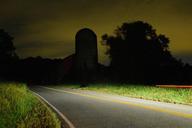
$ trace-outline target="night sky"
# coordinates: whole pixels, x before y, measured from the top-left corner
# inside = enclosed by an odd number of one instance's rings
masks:
[[[62,58],[74,53],[74,38],[77,31],[82,28],[87,27],[91,28],[97,33],[99,48],[99,60],[103,63],[107,63],[106,55],[104,57],[105,49],[99,42],[101,41],[101,35],[106,34],[104,33],[112,34],[114,29],[119,26],[124,22],[129,22],[137,20],[142,20],[152,24],[158,33],[164,34],[170,38],[170,49],[174,56],[181,58],[186,62],[192,63],[192,7],[192,0],[1,0],[0,5],[0,28],[4,29],[11,34],[15,38],[14,42],[19,56],[23,58],[31,56],[38,56],[54,58]]]

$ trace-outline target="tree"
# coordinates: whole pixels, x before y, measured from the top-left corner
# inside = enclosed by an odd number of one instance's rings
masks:
[[[159,35],[157,34],[155,29],[149,24],[141,21],[135,21],[137,22],[127,23],[123,23],[121,27],[118,27],[115,31],[114,35],[110,35],[110,36],[106,34],[102,36],[102,40],[103,44],[107,45],[109,48],[107,52],[111,60],[111,65],[110,63],[111,71],[115,74],[115,78],[123,79],[131,81],[138,81],[136,82],[145,81],[150,82],[163,77],[159,75],[165,75],[161,73],[163,65],[164,66],[166,66],[171,65],[177,63],[176,59],[172,56],[169,50],[169,40],[166,36],[161,34]]]
[[[0,29],[0,80],[13,80],[14,77],[16,77],[16,73],[18,58],[17,54],[15,52],[15,48],[12,41],[13,39],[13,37],[12,37],[6,32],[2,29]]]
[[[0,60],[3,61],[1,60],[6,60],[17,59],[18,57],[16,53],[15,52],[15,48],[12,41],[13,39],[13,37],[12,37],[6,32],[2,29],[0,29]]]

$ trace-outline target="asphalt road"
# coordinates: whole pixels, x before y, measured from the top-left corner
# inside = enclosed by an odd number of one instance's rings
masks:
[[[67,117],[76,128],[192,128],[192,106],[180,105],[170,104],[144,100],[119,96],[105,94],[88,91],[84,91],[72,89],[67,89],[61,88],[56,90],[54,89],[38,86],[30,87],[32,91],[37,93],[44,98],[51,104]]]

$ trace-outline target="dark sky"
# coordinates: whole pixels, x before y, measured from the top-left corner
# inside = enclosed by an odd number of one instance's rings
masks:
[[[192,16],[191,18],[192,10],[192,0],[5,0],[0,2],[0,27],[11,33],[15,38],[14,42],[17,49],[17,53],[22,57],[34,56],[53,57],[51,58],[65,57],[74,52],[74,37],[77,31],[82,28],[87,27],[91,28],[97,33],[99,42],[102,34],[107,33],[112,34],[114,29],[119,26],[124,22],[128,22],[137,20],[141,20],[151,23],[157,30],[157,32],[167,35],[171,40],[170,49],[174,55],[183,59],[184,61],[192,63]],[[104,54],[105,50],[106,49],[99,44],[99,61],[105,63],[107,60]]]

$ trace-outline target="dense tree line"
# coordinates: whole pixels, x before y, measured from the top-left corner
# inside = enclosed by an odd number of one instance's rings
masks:
[[[161,34],[157,34],[155,29],[149,24],[145,22],[139,21],[129,23],[124,23],[119,27],[115,31],[113,35],[108,35],[106,34],[102,36],[102,43],[108,46],[107,53],[112,61],[108,67],[98,64],[98,70],[95,81],[98,82],[113,82],[153,84],[192,84],[192,66],[188,64],[185,64],[173,57],[169,49],[169,38]],[[13,38],[6,32],[2,29],[0,29],[0,80],[10,80],[26,82],[33,83],[57,83],[70,81],[71,82],[75,81],[75,73],[74,69],[75,57],[76,56],[72,55],[64,59],[53,59],[38,57],[31,57],[24,59],[20,59],[15,52],[15,48],[13,44]]]
[[[13,44],[13,37],[12,37],[6,32],[2,29],[0,29],[0,79],[1,81],[5,80],[18,81],[33,83],[55,83],[69,79],[69,71],[70,69],[73,65],[71,61],[74,59],[53,59],[38,57],[29,57],[24,59],[20,59],[16,53],[15,48]]]

